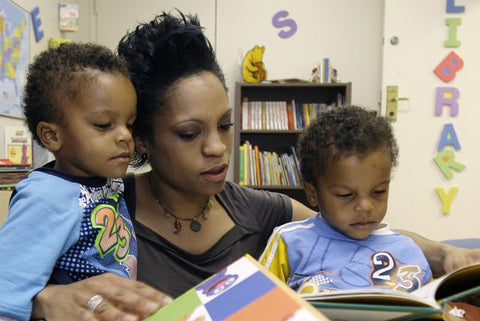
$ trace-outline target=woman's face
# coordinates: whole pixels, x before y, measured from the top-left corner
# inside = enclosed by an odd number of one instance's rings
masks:
[[[213,73],[204,72],[180,80],[173,88],[168,97],[167,105],[164,111],[155,117],[153,128],[153,136],[149,142],[144,142],[152,169],[158,183],[168,185],[169,188],[189,194],[212,195],[220,192],[223,188],[227,173],[233,136],[232,109],[229,104],[227,96],[221,82]]]

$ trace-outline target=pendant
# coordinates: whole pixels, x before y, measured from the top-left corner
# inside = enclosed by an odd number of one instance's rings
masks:
[[[174,225],[174,234],[176,234],[180,233],[181,229],[182,231],[182,226],[180,221],[176,219]]]
[[[200,222],[195,218],[191,221],[190,225],[190,229],[194,232],[199,232],[201,230],[201,226],[202,227]]]

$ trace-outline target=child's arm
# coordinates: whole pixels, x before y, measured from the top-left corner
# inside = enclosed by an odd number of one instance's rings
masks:
[[[31,312],[32,299],[46,284],[55,265],[57,259],[78,238],[80,219],[71,213],[72,202],[56,198],[55,188],[47,185],[42,185],[42,190],[32,184],[25,184],[21,182],[16,188],[17,192],[12,198],[7,219],[0,229],[0,257],[3,261],[0,265],[0,315],[21,319],[28,318]]]
[[[270,237],[266,247],[263,253],[259,259],[259,262],[267,268],[271,272],[275,275],[282,281],[283,281],[285,284],[290,273],[290,268],[288,262],[287,247],[280,235],[278,229],[275,229],[273,233]]]

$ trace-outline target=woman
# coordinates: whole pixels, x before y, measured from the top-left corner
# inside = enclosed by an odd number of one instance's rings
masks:
[[[141,25],[121,40],[117,51],[128,61],[130,74],[138,95],[138,114],[134,130],[136,141],[136,156],[133,161],[134,166],[141,166],[148,161],[152,171],[127,177],[125,181],[126,197],[134,224],[139,246],[138,279],[171,296],[177,296],[247,252],[258,258],[275,226],[294,220],[304,219],[314,214],[310,209],[284,195],[249,189],[225,181],[229,163],[232,141],[232,109],[228,102],[223,74],[216,61],[215,55],[196,18],[182,16],[178,18],[164,13],[152,21]],[[36,297],[35,316],[42,316],[50,320],[60,320],[68,315],[71,320],[79,318],[86,320],[126,320],[126,315],[135,321],[134,315],[144,317],[169,300],[143,283],[129,282],[111,275],[105,275],[64,286],[49,286]],[[448,247],[416,237],[434,267],[440,273],[443,269],[443,263],[461,255]],[[103,297],[93,306],[86,303],[97,294]]]

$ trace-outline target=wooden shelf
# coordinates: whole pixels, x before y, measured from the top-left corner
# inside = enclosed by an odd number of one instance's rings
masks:
[[[257,145],[260,151],[267,151],[279,153],[291,153],[290,146],[296,146],[299,135],[303,132],[303,129],[286,130],[256,129],[246,129],[242,128],[242,101],[247,100],[250,102],[272,102],[289,102],[294,101],[299,104],[322,103],[338,106],[340,97],[340,106],[349,106],[351,103],[351,83],[331,83],[327,84],[305,83],[263,83],[257,84],[237,82],[235,96],[235,120],[233,153],[234,151],[234,181],[239,183],[240,155],[240,147],[245,141],[249,141],[253,145]],[[302,186],[300,184],[296,186],[260,185],[245,185],[258,189],[262,189],[281,192],[303,203],[308,206]]]

